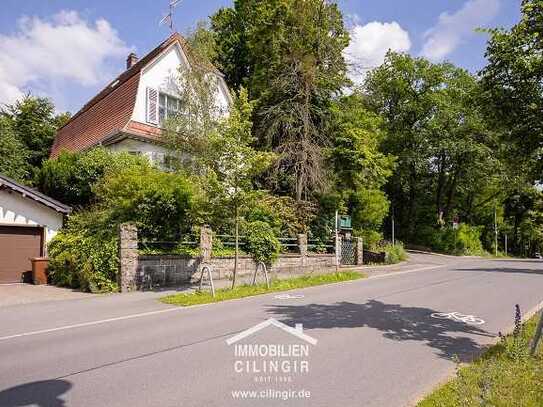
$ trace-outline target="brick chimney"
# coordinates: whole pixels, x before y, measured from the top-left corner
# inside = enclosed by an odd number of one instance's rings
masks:
[[[133,52],[131,52],[128,56],[126,60],[126,69],[130,69],[131,67],[137,63],[138,59],[137,55]]]

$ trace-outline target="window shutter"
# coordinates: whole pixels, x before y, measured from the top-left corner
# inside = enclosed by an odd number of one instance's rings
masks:
[[[147,110],[146,114],[147,118],[147,122],[153,124],[158,124],[158,90],[147,86]]]

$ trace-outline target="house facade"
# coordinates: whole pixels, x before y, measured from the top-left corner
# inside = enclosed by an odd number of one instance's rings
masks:
[[[56,234],[63,224],[64,217],[71,212],[71,208],[37,191],[0,174],[0,284],[21,282],[24,275],[29,273],[31,269],[30,258],[45,256],[47,252],[47,244]]]
[[[51,152],[51,158],[57,157],[62,150],[73,151],[82,151],[97,146],[103,146],[115,151],[122,151],[145,156],[155,165],[163,166],[168,152],[161,139],[162,125],[169,115],[173,114],[180,108],[178,81],[176,81],[180,67],[192,67],[196,64],[202,68],[202,63],[195,58],[185,39],[179,33],[175,33],[141,59],[132,53],[127,57],[126,70],[111,82],[79,111],[57,133]],[[217,78],[216,104],[219,111],[227,112],[231,102],[230,94],[222,74],[212,66],[205,64],[204,69]]]

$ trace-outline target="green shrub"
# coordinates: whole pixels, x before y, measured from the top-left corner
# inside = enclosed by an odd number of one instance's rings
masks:
[[[356,229],[354,232],[355,236],[363,238],[364,246],[363,247],[378,251],[383,248],[379,246],[383,238],[382,233],[374,230],[362,229]]]
[[[103,178],[97,185],[95,189],[99,205],[110,210],[111,223],[118,224],[129,222],[135,223],[142,238],[166,241],[178,241],[182,235],[189,232],[196,221],[198,209],[199,190],[189,178],[178,174],[168,173],[149,167],[140,168],[134,167],[121,172],[111,174]]]
[[[420,243],[426,246],[430,246],[435,251],[460,255],[481,255],[485,254],[481,240],[482,227],[460,224],[456,230],[451,227],[439,229],[428,227],[421,229],[418,237]]]
[[[246,239],[246,243],[245,247],[247,252],[251,255],[256,262],[263,262],[268,265],[273,263],[277,258],[281,250],[281,246],[279,241],[275,235],[271,226],[265,222],[257,221],[247,223],[245,233]]]
[[[49,274],[53,284],[70,287],[92,292],[103,292],[114,291],[118,290],[117,283],[118,255],[116,228],[104,228],[101,222],[104,215],[98,211],[80,212],[72,216],[66,225],[48,245],[48,254],[50,259],[49,268]]]
[[[196,187],[187,178],[180,175],[165,173],[147,166],[131,167],[122,172],[110,172],[99,181],[95,188],[97,201],[93,208],[72,215],[68,223],[51,243],[49,250],[51,279],[53,283],[93,292],[113,291],[117,289],[116,277],[118,265],[117,254],[117,242],[118,228],[121,223],[130,222],[137,224],[141,239],[178,241],[182,234],[190,230],[195,218]],[[177,247],[170,249],[169,253],[192,255],[198,250],[181,243]],[[145,254],[163,254],[164,250],[144,249]]]
[[[291,197],[283,196],[276,196],[261,192],[253,194],[251,201],[247,203],[247,209],[244,217],[247,222],[261,221],[270,225],[274,230],[277,235],[294,237],[300,233],[307,233],[309,225],[315,217],[316,206],[312,203],[307,201],[297,201]]]
[[[402,242],[397,241],[395,245],[393,245],[390,243],[385,245],[383,248],[386,254],[385,261],[388,264],[395,264],[408,259],[407,253],[404,248],[404,246]]]
[[[94,202],[94,195],[93,186],[108,173],[121,171],[135,167],[144,168],[149,166],[148,159],[124,153],[112,152],[103,148],[95,148],[85,152],[71,152],[63,151],[57,158],[45,161],[42,167],[35,177],[35,184],[40,191],[66,204],[78,208],[87,207]]]

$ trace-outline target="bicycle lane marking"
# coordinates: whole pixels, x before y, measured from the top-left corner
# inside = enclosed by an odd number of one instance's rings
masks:
[[[444,313],[432,313],[430,316],[437,319],[448,319],[467,324],[472,325],[482,325],[486,323],[485,320],[474,315],[464,314],[454,311],[456,312]]]

